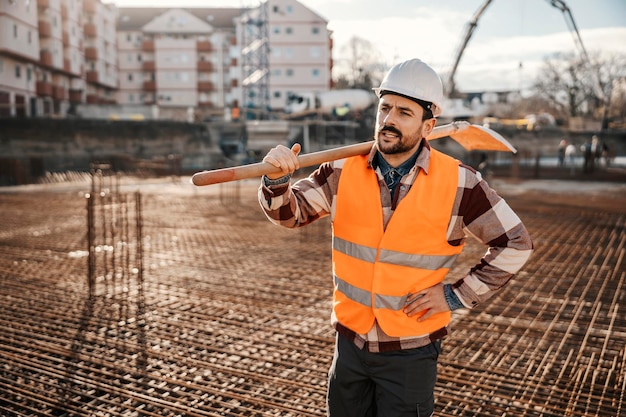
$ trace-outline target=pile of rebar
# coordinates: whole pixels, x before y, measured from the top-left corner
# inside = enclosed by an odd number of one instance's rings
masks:
[[[256,182],[195,189],[183,182],[141,185],[141,212],[135,217],[133,198],[104,201],[100,213],[108,220],[94,230],[110,240],[89,245],[86,189],[41,188],[37,192],[0,193],[0,310],[0,416],[325,416],[326,375],[333,351],[334,334],[329,322],[331,291],[329,223],[325,220],[302,230],[286,230],[270,224],[256,203]],[[588,200],[585,205],[558,201],[558,196],[534,199],[521,195],[508,199],[530,230],[537,250],[522,273],[494,298],[473,311],[454,315],[453,334],[444,341],[436,393],[437,416],[626,416],[626,314],[624,304],[626,233],[626,196],[607,205]],[[475,263],[485,248],[470,243],[448,279],[456,279]],[[93,278],[89,278],[90,250],[96,253]],[[111,255],[117,250],[131,251],[119,259]],[[98,265],[102,259],[109,259],[106,272]],[[131,227],[139,216],[141,233]],[[138,242],[144,253],[135,255]]]

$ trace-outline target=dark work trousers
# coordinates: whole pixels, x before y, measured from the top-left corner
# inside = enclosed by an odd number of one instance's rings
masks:
[[[421,348],[380,353],[374,353],[359,349],[350,341],[341,335],[337,335],[333,361],[329,371],[329,379],[327,403],[329,417],[431,417],[434,412],[434,391],[437,375],[437,361],[441,348],[440,340]]]

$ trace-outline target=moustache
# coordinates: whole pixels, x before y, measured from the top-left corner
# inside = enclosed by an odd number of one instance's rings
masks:
[[[386,126],[386,125],[379,129],[379,133],[381,133],[386,131],[396,135],[401,138],[402,137],[402,133],[399,130],[392,126]]]

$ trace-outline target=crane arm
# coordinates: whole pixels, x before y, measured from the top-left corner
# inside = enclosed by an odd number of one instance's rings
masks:
[[[487,0],[482,3],[466,26],[465,33],[460,45],[457,50],[456,56],[445,87],[446,89],[446,96],[450,96],[454,93],[455,89],[454,77],[465,49],[477,25],[479,19],[491,2],[493,0]]]
[[[444,87],[446,96],[451,97],[456,91],[456,87],[454,79],[463,54],[471,38],[480,18],[492,0],[485,0],[474,14],[471,20],[467,23],[463,37],[455,55],[455,59],[447,78],[447,81]],[[552,6],[560,10],[563,14],[567,25],[574,38],[574,41],[582,57],[587,64],[592,65],[588,55],[570,9],[563,0],[546,0]],[[596,93],[603,102],[606,98],[601,85],[599,74],[594,70],[595,85]]]
[[[574,39],[574,42],[579,50],[581,56],[585,63],[591,66],[591,61],[585,48],[583,42],[572,14],[568,6],[561,0],[546,0],[554,7],[560,10],[563,14],[567,25]],[[605,95],[601,85],[600,78],[596,70],[593,71],[594,77],[594,81],[596,93],[601,100],[605,101]]]

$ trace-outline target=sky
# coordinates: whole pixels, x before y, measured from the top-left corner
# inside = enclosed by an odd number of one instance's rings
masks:
[[[334,43],[333,58],[338,68],[345,61],[347,41],[354,36],[368,40],[381,55],[383,62],[389,66],[408,58],[419,58],[428,63],[445,79],[452,66],[468,24],[485,0],[298,0],[304,5],[328,21],[328,28],[332,30]],[[455,83],[461,91],[526,90],[532,85],[546,57],[562,52],[578,54],[578,50],[564,13],[559,8],[551,6],[551,0],[493,0],[481,16],[463,55],[455,76]],[[585,48],[590,55],[626,54],[626,0],[562,0],[570,10]],[[261,3],[257,0],[107,0],[121,7],[253,7]]]

